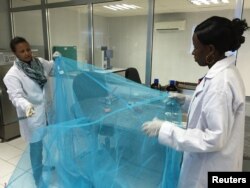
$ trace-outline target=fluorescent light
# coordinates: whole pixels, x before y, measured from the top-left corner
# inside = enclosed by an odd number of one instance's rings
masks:
[[[198,5],[207,5],[214,4],[229,3],[229,0],[187,0],[189,1],[193,4]]]
[[[136,9],[141,8],[135,5],[129,5],[129,7],[133,9]]]
[[[219,4],[219,1],[217,0],[211,0],[211,3],[215,4]]]
[[[110,9],[116,11],[117,9],[107,6],[102,6],[108,9]]]
[[[107,8],[113,10],[125,10],[136,9],[141,8],[141,7],[134,5],[130,4],[132,5],[124,4],[114,4],[116,5],[113,4],[111,5],[107,5],[102,7]]]
[[[120,5],[116,5],[116,7],[119,7],[123,9],[130,9],[128,7]]]
[[[210,3],[210,1],[206,0],[200,0],[200,2],[206,5],[209,5]]]
[[[190,2],[196,5],[200,5],[202,4],[198,1],[192,1]]]
[[[123,8],[118,7],[115,5],[110,5],[109,7],[119,10],[123,10]]]

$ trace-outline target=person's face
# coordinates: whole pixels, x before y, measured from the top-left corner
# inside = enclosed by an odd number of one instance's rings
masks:
[[[201,66],[207,66],[206,59],[207,56],[209,52],[209,46],[207,45],[203,45],[199,40],[196,34],[194,33],[193,37],[192,37],[194,49],[192,52],[193,57],[194,55],[194,60]]]
[[[18,43],[15,47],[15,52],[14,52],[17,58],[22,61],[25,62],[30,62],[32,59],[32,54],[31,49],[29,44],[25,42],[21,42],[23,43]]]

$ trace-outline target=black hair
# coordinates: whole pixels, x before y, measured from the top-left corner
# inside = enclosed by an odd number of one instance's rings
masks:
[[[10,47],[13,53],[14,52],[16,51],[16,45],[20,43],[24,43],[22,42],[28,43],[26,39],[22,37],[17,36],[13,38],[10,42]]]
[[[215,49],[219,51],[220,53],[224,53],[227,51],[234,51],[239,49],[241,45],[245,42],[245,38],[246,37],[242,36],[245,30],[250,29],[249,28],[245,19],[241,20],[237,18],[233,19],[232,21],[226,18],[217,16],[212,16],[201,23],[195,28],[194,32],[201,43],[207,45],[211,44],[214,45]]]

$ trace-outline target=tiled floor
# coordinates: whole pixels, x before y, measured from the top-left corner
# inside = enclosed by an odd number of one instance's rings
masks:
[[[19,137],[19,138],[12,140],[8,142],[0,143],[0,188],[3,188],[5,184],[6,183],[7,183],[11,175],[15,168],[15,167],[19,160],[23,152],[26,148],[27,145],[26,144],[23,139]]]

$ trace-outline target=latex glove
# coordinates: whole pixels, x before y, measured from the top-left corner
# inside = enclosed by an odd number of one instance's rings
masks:
[[[172,99],[176,99],[174,100],[178,101],[179,104],[182,105],[185,103],[186,97],[184,94],[172,92],[169,92],[169,94],[168,98]]]
[[[35,110],[33,106],[31,105],[29,105],[26,109],[26,116],[29,117],[31,117],[34,113],[35,115]]]
[[[55,51],[52,56],[54,60],[58,57],[61,57],[62,56],[60,52],[56,51]]]
[[[142,126],[142,131],[146,134],[151,137],[156,136],[158,136],[159,132],[160,129],[164,121],[157,119],[159,118],[155,118],[151,121],[145,122]]]

